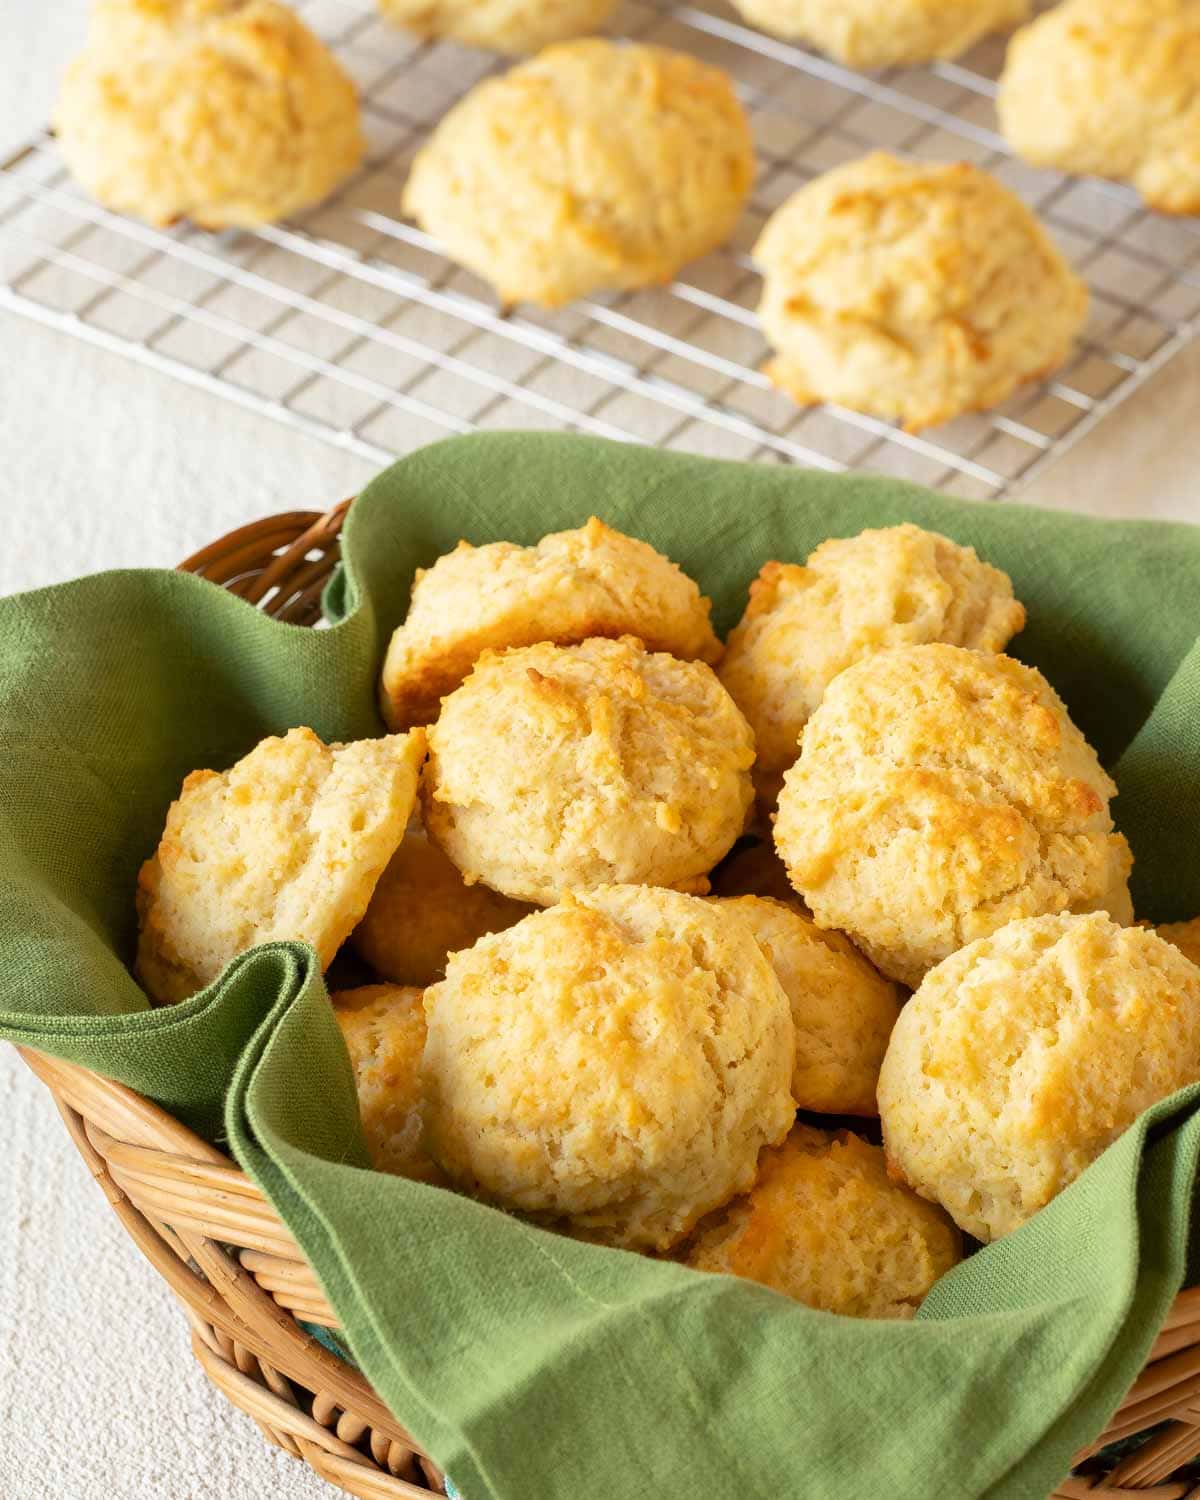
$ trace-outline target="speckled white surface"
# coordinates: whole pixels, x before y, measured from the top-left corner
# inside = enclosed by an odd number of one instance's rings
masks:
[[[0,1046],[0,1491],[5,1500],[314,1500],[335,1492],[265,1444],[257,1429],[210,1390],[188,1352],[183,1320],[150,1269],[133,1250],[71,1147],[48,1098],[8,1048]],[[322,506],[358,488],[369,472],[361,461],[111,356],[0,313],[0,508],[6,525],[0,560],[0,594],[115,565],[168,564],[244,520],[279,509]],[[1200,348],[1179,359],[1098,433],[1047,473],[1027,499],[1110,515],[1200,518]],[[0,0],[0,145],[16,140],[46,117],[58,70],[81,33],[86,0]]]

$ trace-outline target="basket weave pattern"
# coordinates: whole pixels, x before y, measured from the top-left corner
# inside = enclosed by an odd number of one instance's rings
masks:
[[[214,1385],[255,1421],[269,1439],[358,1500],[423,1500],[446,1491],[441,1471],[385,1407],[360,1373],[327,1349],[301,1325],[337,1329],[336,1317],[289,1232],[259,1191],[230,1160],[143,1097],[86,1069],[25,1050],[24,1059],[52,1093],[72,1139],[126,1230],[184,1305],[194,1353]],[[1179,1473],[1200,1454],[1200,1286],[1179,1295],[1144,1369],[1101,1437],[1077,1457],[1076,1470],[1048,1499],[1200,1500],[1200,1474]],[[320,619],[320,594],[336,563],[348,500],[326,514],[292,513],[255,522],[202,550],[181,565],[282,620],[309,627]],[[1153,1434],[1113,1465],[1095,1460],[1102,1447],[1153,1430]]]

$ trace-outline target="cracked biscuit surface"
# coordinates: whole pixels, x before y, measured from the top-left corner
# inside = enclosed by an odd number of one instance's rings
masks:
[[[465,683],[447,698],[429,734],[430,757],[422,781],[422,814],[426,829],[468,880],[479,880],[515,899],[548,906],[567,893],[619,882],[707,890],[707,874],[741,835],[752,799],[753,735],[709,666],[645,651],[638,640],[593,638],[566,648],[546,643],[483,656]]]
[[[600,289],[628,289],[668,282],[683,265],[723,243],[733,231],[754,180],[754,145],[746,115],[726,74],[688,55],[653,46],[589,39],[552,47],[506,74],[480,83],[445,116],[414,162],[404,197],[404,210],[437,239],[452,258],[491,282],[506,305],[526,301],[553,308]]]
[[[716,898],[724,908],[744,920],[767,955],[790,1003],[797,1042],[791,1089],[798,1108],[819,1113],[876,1116],[876,1083],[889,1037],[901,1008],[898,988],[882,977],[843,934],[819,928],[798,906],[752,895],[735,898]]]
[[[883,1151],[849,1132],[828,1133],[797,1123],[782,1146],[763,1152],[757,1186],[702,1222],[680,1258],[695,1269],[746,1277],[816,1309],[849,1316],[910,1319],[937,1279],[962,1259],[962,1239],[944,1211],[888,1178]]]
[[[91,12],[87,44],[65,73],[55,115],[58,141],[71,172],[86,191],[108,207],[163,226],[184,218],[204,228],[251,227],[279,220],[322,199],[359,165],[365,147],[355,86],[325,45],[285,6],[273,0],[96,0]]]
[[[879,151],[825,173],[795,193],[768,221],[753,252],[765,280],[758,315],[776,355],[765,369],[772,382],[803,405],[827,401],[902,423],[911,432],[1001,403],[1022,383],[1047,375],[1067,358],[1087,314],[1088,291],[1023,202],[988,173],[970,163],[907,163]]]
[[[1017,154],[1036,166],[1130,182],[1156,211],[1180,214],[1200,214],[1200,6],[1190,0],[1066,0],[1017,33],[1009,46],[997,101],[1002,130]]]
[[[985,1242],[1012,1231],[1066,1187],[1151,1104],[1200,1078],[1200,970],[1151,930],[1119,927],[1102,913],[1020,919],[959,951],[931,972],[903,1011],[890,1043],[878,1085],[884,1141],[892,1172],[923,1195],[942,1204],[963,1229]]]
[[[936,962],[1015,918],[1067,911],[1105,910],[1123,924],[1133,920],[1127,881],[1132,861],[1126,840],[1114,831],[1108,803],[1117,789],[1043,675],[1009,657],[932,643],[868,656],[835,679],[804,730],[800,759],[785,776],[775,827],[776,847],[819,924],[847,932],[883,973],[913,988]]]
[[[138,883],[139,942],[136,967],[138,977],[154,999],[163,1004],[184,999],[216,978],[227,962],[250,947],[273,940],[302,940],[314,946],[323,970],[364,913],[376,883],[400,841],[413,808],[425,742],[424,731],[327,747],[310,729],[301,728],[262,741],[227,772],[191,772],[169,810],[159,849],[143,864]]]
[[[751,585],[747,611],[729,637],[718,675],[750,723],[756,738],[755,784],[764,806],[774,806],[786,770],[798,757],[800,733],[832,680],[853,663],[878,650],[938,641],[984,651],[1001,651],[1024,623],[1025,613],[1006,574],[980,560],[974,550],[910,523],[823,542],[803,565],[767,562]]]
[[[547,641],[570,645],[594,636],[635,635],[651,650],[712,663],[722,651],[710,623],[710,602],[682,570],[647,543],[619,532],[593,516],[583,527],[547,535],[530,548],[503,541],[476,547],[465,541],[416,574],[407,619],[393,634],[383,669],[380,698],[385,719],[394,730],[432,722],[438,715],[442,697],[458,687],[483,652]]]
[[[412,1179],[434,1182],[444,1182],[443,1175],[423,1147],[423,1091],[421,1071],[426,1030],[422,991],[418,986],[370,985],[333,993],[330,997],[351,1060],[363,1129],[375,1168]]]
[[[566,1224],[575,1231],[617,1246],[665,1250],[684,1236],[698,1219],[754,1183],[760,1148],[782,1141],[792,1123],[793,1028],[787,999],[762,951],[744,924],[703,899],[650,887],[612,886],[564,901],[450,959],[446,979],[426,992],[428,1027],[425,1067],[429,1150],[458,1185],[507,1207]]]

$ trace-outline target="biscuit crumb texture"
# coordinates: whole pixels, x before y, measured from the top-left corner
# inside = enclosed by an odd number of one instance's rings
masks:
[[[1200,965],[1200,916],[1185,922],[1158,925],[1156,929],[1158,935],[1177,947],[1194,964]]]
[[[552,308],[601,289],[628,289],[667,282],[683,265],[723,243],[733,231],[755,178],[754,144],[747,118],[727,75],[689,55],[656,47],[588,39],[552,47],[506,74],[480,83],[446,115],[416,159],[404,195],[404,210],[436,238],[451,257],[490,282],[506,305],[527,301]]]
[[[937,1279],[962,1259],[962,1243],[957,1229],[940,1209],[888,1178],[883,1151],[849,1132],[829,1133],[797,1124],[781,1147],[763,1152],[759,1181],[753,1190],[702,1222],[681,1258],[694,1269],[730,1274],[754,1280],[811,1307],[853,1317],[910,1319]]]
[[[769,220],[753,252],[765,280],[758,314],[777,355],[766,368],[772,381],[802,405],[828,401],[902,423],[913,432],[1004,401],[1020,384],[1045,376],[1065,361],[1085,320],[1088,291],[1023,202],[988,173],[970,163],[907,163],[880,151],[827,172],[795,193]]]
[[[324,44],[287,7],[272,0],[94,0],[86,46],[66,71],[54,116],[59,145],[76,181],[103,205],[163,227],[183,218],[203,228],[252,227],[276,221],[319,201],[358,166],[365,148],[354,84]]]
[[[1125,839],[1114,831],[1108,803],[1116,788],[1043,674],[1006,656],[933,643],[869,655],[835,679],[804,730],[801,756],[785,777],[775,827],[776,848],[819,925],[844,930],[888,977],[914,988],[929,969],[958,949],[1017,918],[1062,912],[1106,911],[1122,924],[1133,921],[1128,882],[1132,859]]]
[[[755,732],[758,758],[754,769],[756,788],[765,805],[774,806],[785,772],[799,755],[799,736],[833,678],[872,651],[940,641],[981,651],[1001,651],[1026,620],[1007,574],[981,561],[974,550],[910,523],[825,542],[815,549],[804,566],[773,561],[766,563],[751,586],[747,610],[730,635],[718,674]]]
[[[616,0],[378,0],[383,16],[427,39],[446,39],[507,54],[532,53],[548,45],[597,31],[606,23],[615,7]]]
[[[136,972],[151,996],[162,1004],[184,999],[215,979],[230,960],[252,946],[279,939],[311,943],[324,969],[366,910],[374,886],[398,845],[413,808],[425,741],[423,732],[328,747],[307,727],[263,740],[227,772],[195,771],[185,779],[179,798],[170,806],[162,841],[140,871],[138,887],[140,934]]]
[[[796,1051],[791,1090],[799,1108],[819,1113],[876,1116],[876,1084],[888,1040],[900,1011],[900,991],[881,976],[843,934],[819,928],[794,902],[789,904],[753,896],[722,900],[724,908],[744,920],[767,955],[788,998],[796,1034]]]
[[[443,697],[458,687],[483,652],[545,641],[571,645],[593,636],[635,635],[651,650],[712,663],[722,652],[710,622],[710,602],[682,570],[646,542],[624,535],[593,516],[583,527],[544,536],[534,547],[498,542],[475,547],[464,541],[415,577],[408,616],[392,637],[384,667],[380,697],[385,718],[394,730],[435,721]]]
[[[816,48],[852,68],[869,69],[914,65],[935,60],[956,58],[987,34],[1010,29],[1029,17],[1030,0],[733,0],[734,5],[750,23],[775,35],[800,41]]]
[[[1191,0],[1067,0],[1016,34],[1009,48],[997,100],[1001,129],[1014,150],[1029,163],[1063,172],[1128,181],[1158,211],[1176,214],[1200,214],[1200,8]]]
[[[481,935],[509,927],[530,911],[529,906],[501,895],[481,883],[467,885],[456,867],[417,823],[410,826],[374,890],[368,909],[352,936],[353,945],[363,959],[379,974],[396,985],[424,987],[443,977],[448,954],[471,946]]]
[[[1101,913],[1021,919],[966,947],[931,972],[900,1016],[881,1072],[879,1094],[885,1146],[892,1172],[925,1196],[942,1204],[961,1227],[984,1242],[1012,1232],[1065,1188],[1151,1104],[1200,1078],[1200,970],[1151,930],[1119,927]]]
[[[742,832],[753,795],[750,773],[754,737],[709,666],[643,650],[635,639],[593,639],[570,647],[543,644],[483,656],[464,685],[448,697],[429,735],[430,757],[422,781],[422,815],[427,831],[463,874],[517,900],[550,906],[567,893],[619,882],[707,890],[707,873],[728,851]]]
[[[423,1148],[421,1064],[426,1032],[422,990],[416,986],[372,985],[335,993],[330,997],[352,1064],[362,1124],[373,1163],[378,1170],[418,1180],[444,1182],[443,1174]]]
[[[612,1245],[662,1251],[679,1241],[699,1218],[754,1185],[760,1148],[783,1141],[794,1119],[790,1091],[794,1036],[787,997],[746,925],[704,900],[660,888],[614,886],[568,900],[450,958],[446,979],[425,993],[429,1029],[425,1063],[429,1149],[458,1185],[498,1204],[552,1221]]]

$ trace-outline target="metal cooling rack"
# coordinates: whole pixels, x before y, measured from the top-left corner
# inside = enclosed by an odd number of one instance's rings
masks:
[[[369,147],[367,164],[334,199],[284,226],[213,236],[185,226],[162,232],[112,214],[78,194],[46,131],[0,161],[0,304],[381,461],[447,434],[507,426],[566,429],[721,456],[890,473],[976,498],[1004,495],[1074,443],[1200,330],[1200,222],[1149,215],[1124,188],[1033,171],[1012,159],[996,130],[992,100],[1004,44],[987,40],[958,63],[865,76],[735,23],[725,6],[630,0],[618,15],[617,33],[692,51],[731,74],[753,119],[760,157],[760,182],[733,246],[691,266],[671,287],[579,302],[560,312],[501,314],[484,285],[440,256],[431,239],[397,216],[408,161],[434,123],[466,89],[503,63],[447,44],[421,44],[383,23],[365,0],[306,0],[298,11],[333,46],[361,88]],[[753,312],[759,289],[748,253],[766,216],[810,176],[881,145],[918,159],[973,159],[1029,201],[1091,285],[1094,305],[1084,341],[1058,378],[1026,389],[992,413],[966,416],[919,437],[840,407],[800,410],[770,387],[758,368],[767,352]]]

